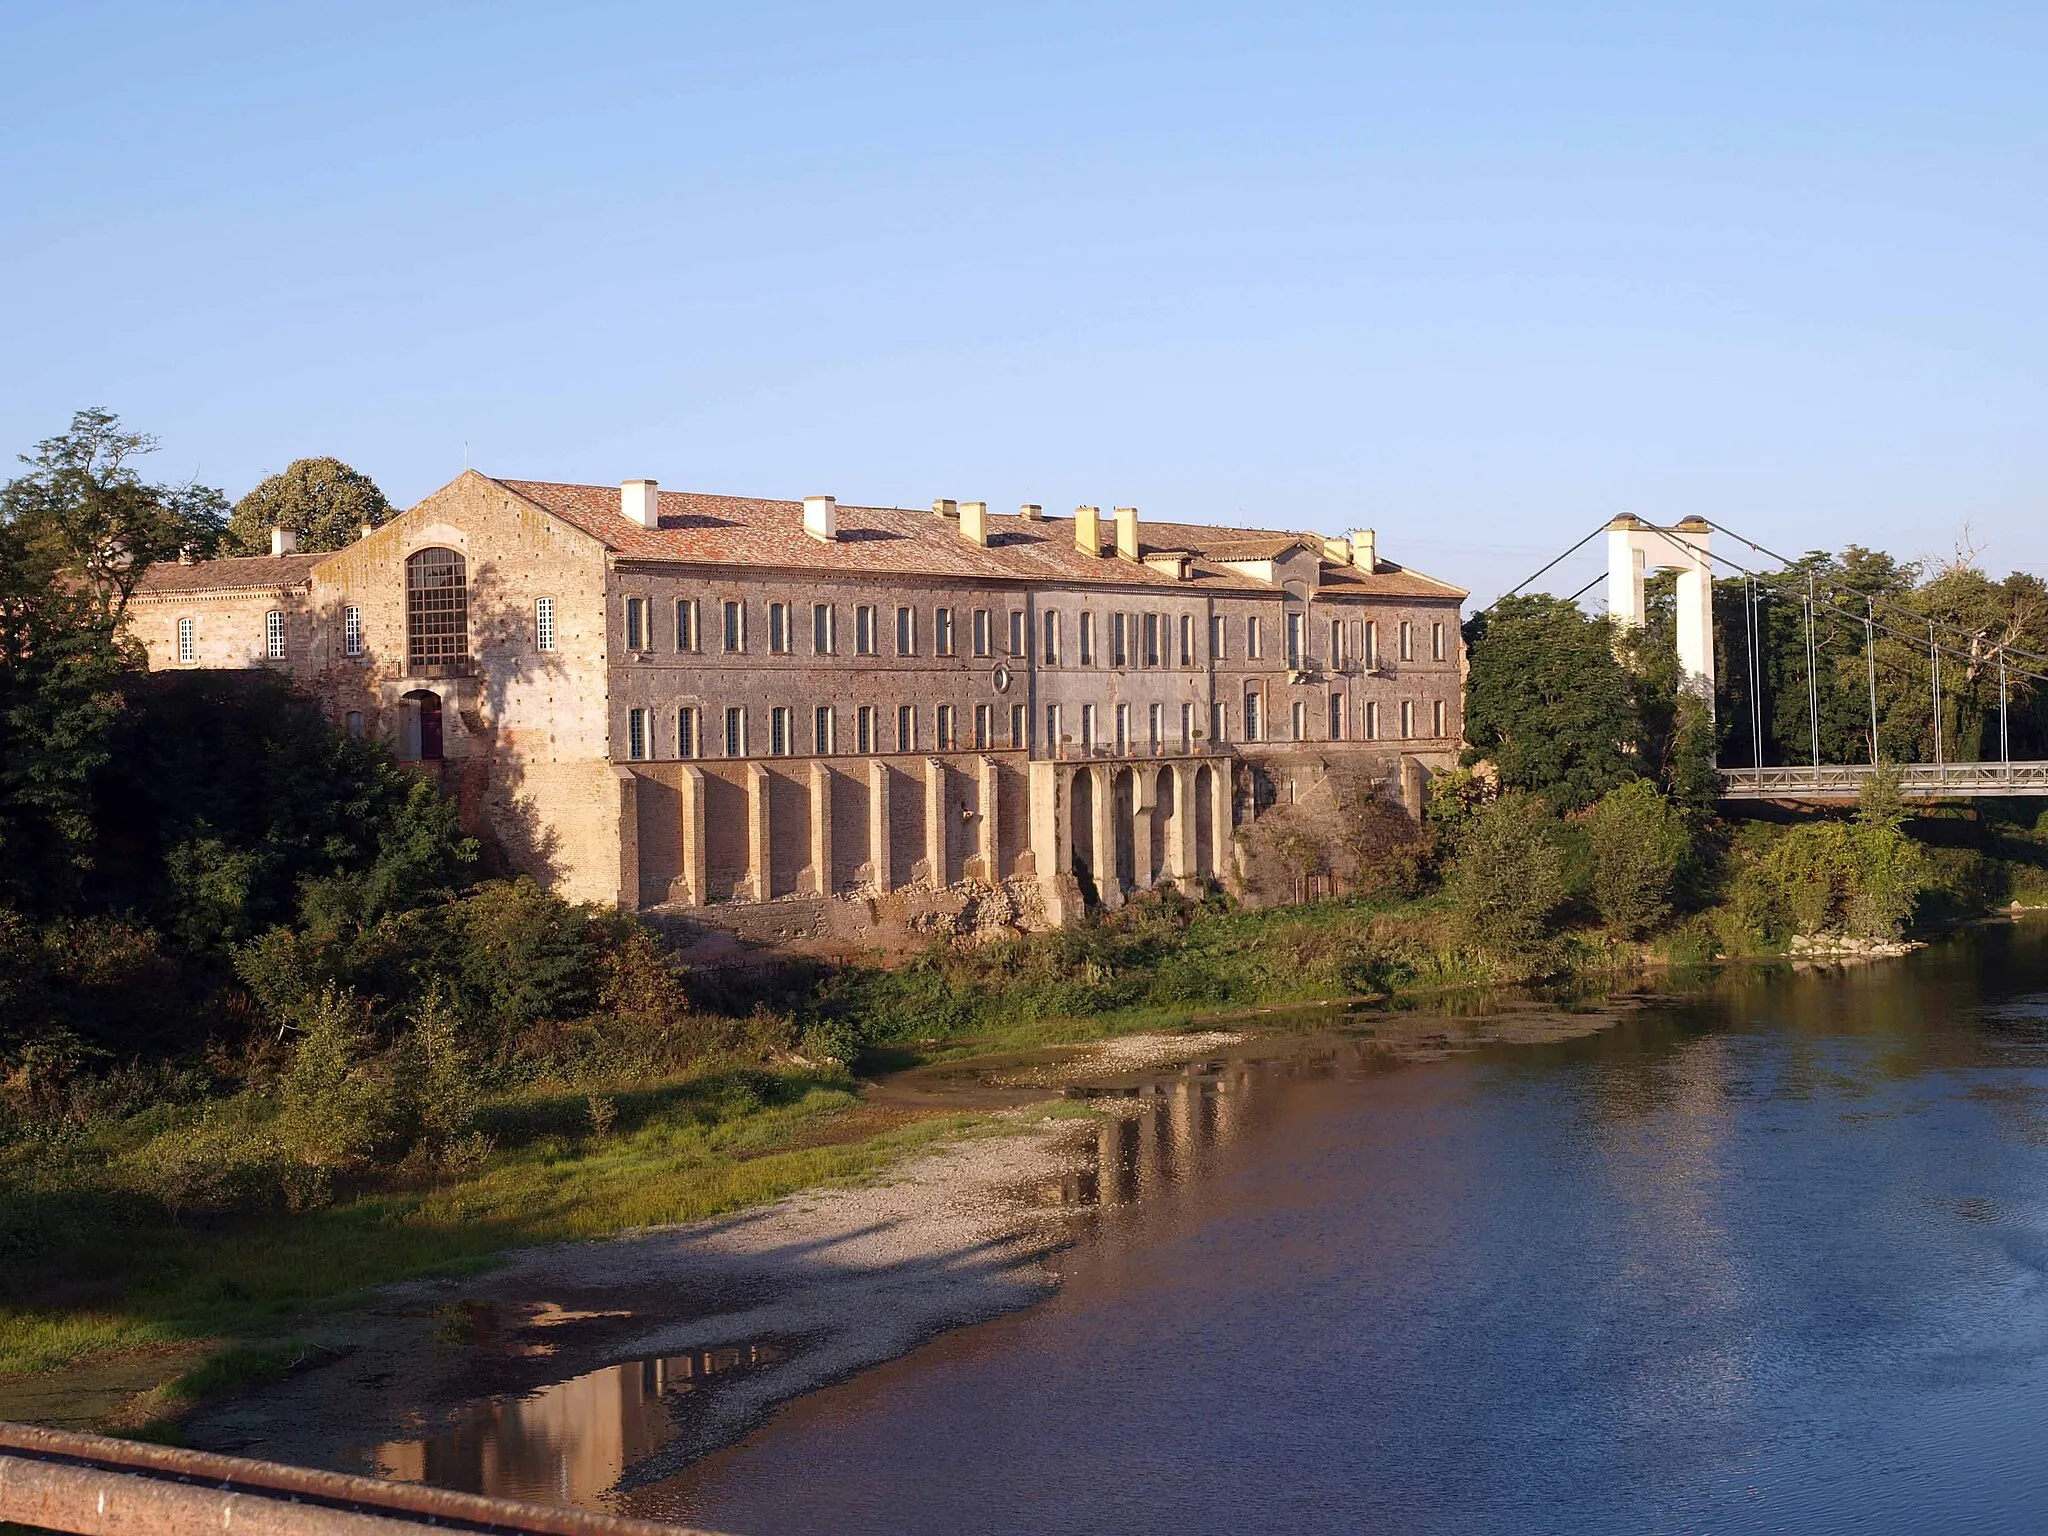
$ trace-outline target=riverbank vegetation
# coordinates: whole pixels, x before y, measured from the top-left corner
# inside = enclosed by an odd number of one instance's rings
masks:
[[[478,1263],[503,1247],[711,1214],[824,1180],[858,1177],[961,1122],[905,1124],[860,1105],[853,1074],[889,1061],[1045,1044],[1216,1012],[1808,946],[1879,944],[2017,900],[2048,902],[2048,826],[2019,803],[1913,813],[1882,774],[1855,813],[1728,821],[1714,814],[1711,718],[1679,688],[1664,628],[1624,637],[1552,598],[1505,601],[1472,622],[1469,768],[1438,778],[1425,816],[1413,821],[1368,776],[1336,767],[1309,798],[1265,813],[1240,839],[1255,904],[1162,889],[1065,931],[936,946],[898,967],[791,962],[723,972],[691,970],[638,918],[563,902],[513,874],[462,829],[437,787],[328,725],[314,705],[272,674],[149,676],[122,642],[119,613],[149,559],[256,543],[278,518],[324,544],[385,513],[373,484],[329,460],[268,483],[229,514],[218,492],[146,484],[133,467],[149,441],[87,411],[0,493],[0,1383],[115,1351],[258,1333],[380,1282]]]

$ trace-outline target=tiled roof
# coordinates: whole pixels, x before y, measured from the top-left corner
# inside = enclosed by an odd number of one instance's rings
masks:
[[[174,562],[156,562],[145,573],[137,589],[137,596],[214,591],[275,590],[306,585],[312,568],[327,556],[321,552],[280,556],[235,557],[202,561],[190,565]]]
[[[836,542],[823,542],[804,533],[802,502],[661,491],[658,499],[659,528],[648,529],[622,515],[618,488],[501,479],[503,488],[567,521],[626,558],[695,564],[753,566],[1058,583],[1265,591],[1267,585],[1218,563],[1225,545],[1238,560],[1272,556],[1236,554],[1235,546],[1256,544],[1278,553],[1303,541],[1296,533],[1140,522],[1141,554],[1193,550],[1192,580],[1112,557],[1091,557],[1075,548],[1072,519],[1027,520],[1017,515],[989,514],[989,546],[983,549],[960,538],[956,520],[925,510],[838,505]],[[1462,597],[1463,591],[1382,561],[1374,577],[1345,567],[1324,567],[1324,582],[1339,573],[1366,595]],[[1113,546],[1114,521],[1103,517],[1104,548]]]

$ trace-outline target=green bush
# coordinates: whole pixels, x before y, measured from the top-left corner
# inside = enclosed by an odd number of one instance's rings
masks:
[[[1648,780],[1638,779],[1608,791],[1586,817],[1592,852],[1591,896],[1606,926],[1626,938],[1640,938],[1663,924],[1672,911],[1681,870],[1692,853],[1692,837],[1683,815]]]
[[[1553,918],[1566,896],[1562,859],[1554,820],[1539,797],[1512,791],[1470,817],[1463,830],[1446,887],[1467,943],[1496,963],[1521,973],[1539,965],[1549,950]]]

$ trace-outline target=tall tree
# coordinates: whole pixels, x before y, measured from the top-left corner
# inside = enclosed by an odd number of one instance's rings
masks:
[[[226,523],[227,503],[219,490],[197,484],[163,485],[144,483],[131,461],[156,449],[154,436],[125,431],[116,415],[98,407],[77,411],[67,432],[37,443],[32,454],[20,456],[28,471],[0,488],[0,518],[24,544],[23,552],[89,593],[103,616],[118,626],[131,596],[151,564],[189,552],[204,556],[214,552]]]
[[[1472,759],[1492,762],[1504,788],[1538,792],[1560,810],[1577,810],[1638,775],[1635,749],[1641,733],[1634,676],[1617,658],[1609,621],[1587,616],[1571,602],[1544,594],[1504,598],[1465,624],[1470,666],[1466,700],[1466,733]]]
[[[369,477],[331,456],[295,460],[281,473],[269,476],[235,504],[224,543],[228,554],[255,555],[269,552],[271,530],[280,528],[296,534],[300,550],[323,552],[342,548],[357,539],[363,526],[380,526],[393,512],[382,492]]]

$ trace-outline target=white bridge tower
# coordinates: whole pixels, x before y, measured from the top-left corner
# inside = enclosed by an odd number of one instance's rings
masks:
[[[1645,622],[1645,576],[1650,569],[1675,569],[1678,573],[1676,595],[1676,647],[1684,686],[1705,701],[1711,714],[1714,702],[1715,674],[1712,573],[1709,557],[1710,524],[1698,517],[1686,518],[1671,528],[1657,527],[1625,513],[1608,524],[1608,612],[1617,627],[1638,628]]]

